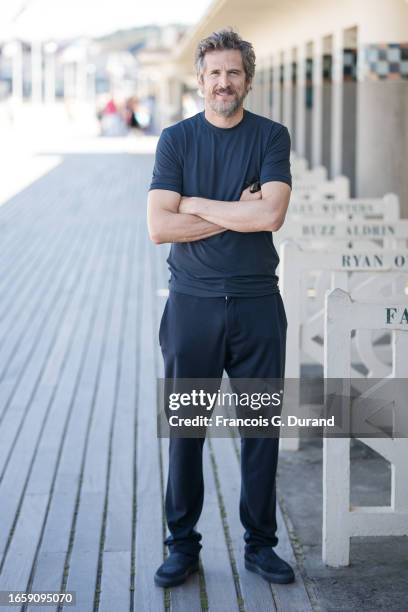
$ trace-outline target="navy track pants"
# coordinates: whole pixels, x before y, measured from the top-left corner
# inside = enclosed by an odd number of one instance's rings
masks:
[[[280,292],[260,297],[226,297],[204,298],[170,291],[160,324],[159,339],[164,360],[165,378],[221,378],[224,370],[230,378],[284,378],[287,321]],[[201,535],[195,528],[202,510],[204,498],[204,488],[202,462],[203,438],[169,438],[169,469],[165,502],[165,512],[170,535],[164,542],[173,551],[181,551],[195,555],[201,548]],[[276,534],[276,496],[275,481],[278,458],[279,437],[271,438],[241,438],[241,475],[240,518],[245,530],[244,538],[247,551],[254,546],[275,546],[278,541]]]

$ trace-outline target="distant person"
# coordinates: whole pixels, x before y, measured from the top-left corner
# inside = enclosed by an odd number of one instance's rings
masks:
[[[104,115],[108,115],[117,114],[118,110],[114,100],[113,99],[109,99],[105,106],[104,111],[103,110]]]
[[[141,126],[139,121],[137,117],[138,107],[138,101],[136,97],[131,97],[126,99],[123,114],[124,120],[131,133],[136,133],[141,130]]]
[[[152,107],[153,103],[149,96],[138,101],[134,106],[134,112],[135,118],[144,133],[151,133],[152,125]]]
[[[223,29],[200,41],[196,50],[195,61],[199,87],[204,97],[204,110],[163,130],[159,139],[148,199],[148,222],[150,237],[156,243],[172,243],[168,264],[170,269],[169,295],[160,325],[159,336],[167,379],[221,379],[224,369],[230,378],[284,379],[287,321],[275,271],[279,261],[272,235],[284,222],[291,192],[290,139],[286,126],[243,109],[243,102],[251,87],[255,71],[255,55],[252,45],[230,29]],[[275,479],[277,470],[279,439],[241,437],[241,492],[239,513],[245,532],[245,567],[270,582],[287,583],[294,581],[293,568],[276,554],[277,537]],[[202,457],[204,438],[169,437],[169,466],[165,504],[166,517],[170,535],[165,541],[171,552],[154,576],[156,585],[166,587],[182,584],[190,574],[198,570],[202,536],[195,528],[203,508],[204,492]],[[260,181],[261,189],[253,194],[247,186],[254,179]]]
[[[103,136],[113,137],[118,136],[123,136],[125,133],[125,124],[122,118],[114,99],[110,98],[105,105],[101,113],[101,131]]]

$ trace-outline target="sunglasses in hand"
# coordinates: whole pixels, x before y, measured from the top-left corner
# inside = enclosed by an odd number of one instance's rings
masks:
[[[245,183],[244,189],[248,189],[246,188],[250,187],[250,192],[253,193],[257,192],[261,190],[261,186],[260,181],[256,179],[252,179],[252,180]]]

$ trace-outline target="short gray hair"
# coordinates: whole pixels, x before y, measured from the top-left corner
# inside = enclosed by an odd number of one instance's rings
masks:
[[[202,72],[204,68],[204,59],[207,52],[218,50],[233,49],[239,50],[241,54],[247,82],[253,79],[255,72],[255,53],[251,43],[243,40],[232,28],[225,28],[214,32],[209,36],[201,40],[198,44],[195,53],[194,63],[198,77]]]

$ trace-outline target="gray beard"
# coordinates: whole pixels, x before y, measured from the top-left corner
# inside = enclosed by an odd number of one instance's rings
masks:
[[[209,105],[212,110],[217,114],[223,116],[227,118],[235,114],[235,113],[242,104],[247,94],[247,91],[243,96],[237,97],[233,100],[231,102],[227,103],[220,101],[215,100],[211,98],[209,101]]]

